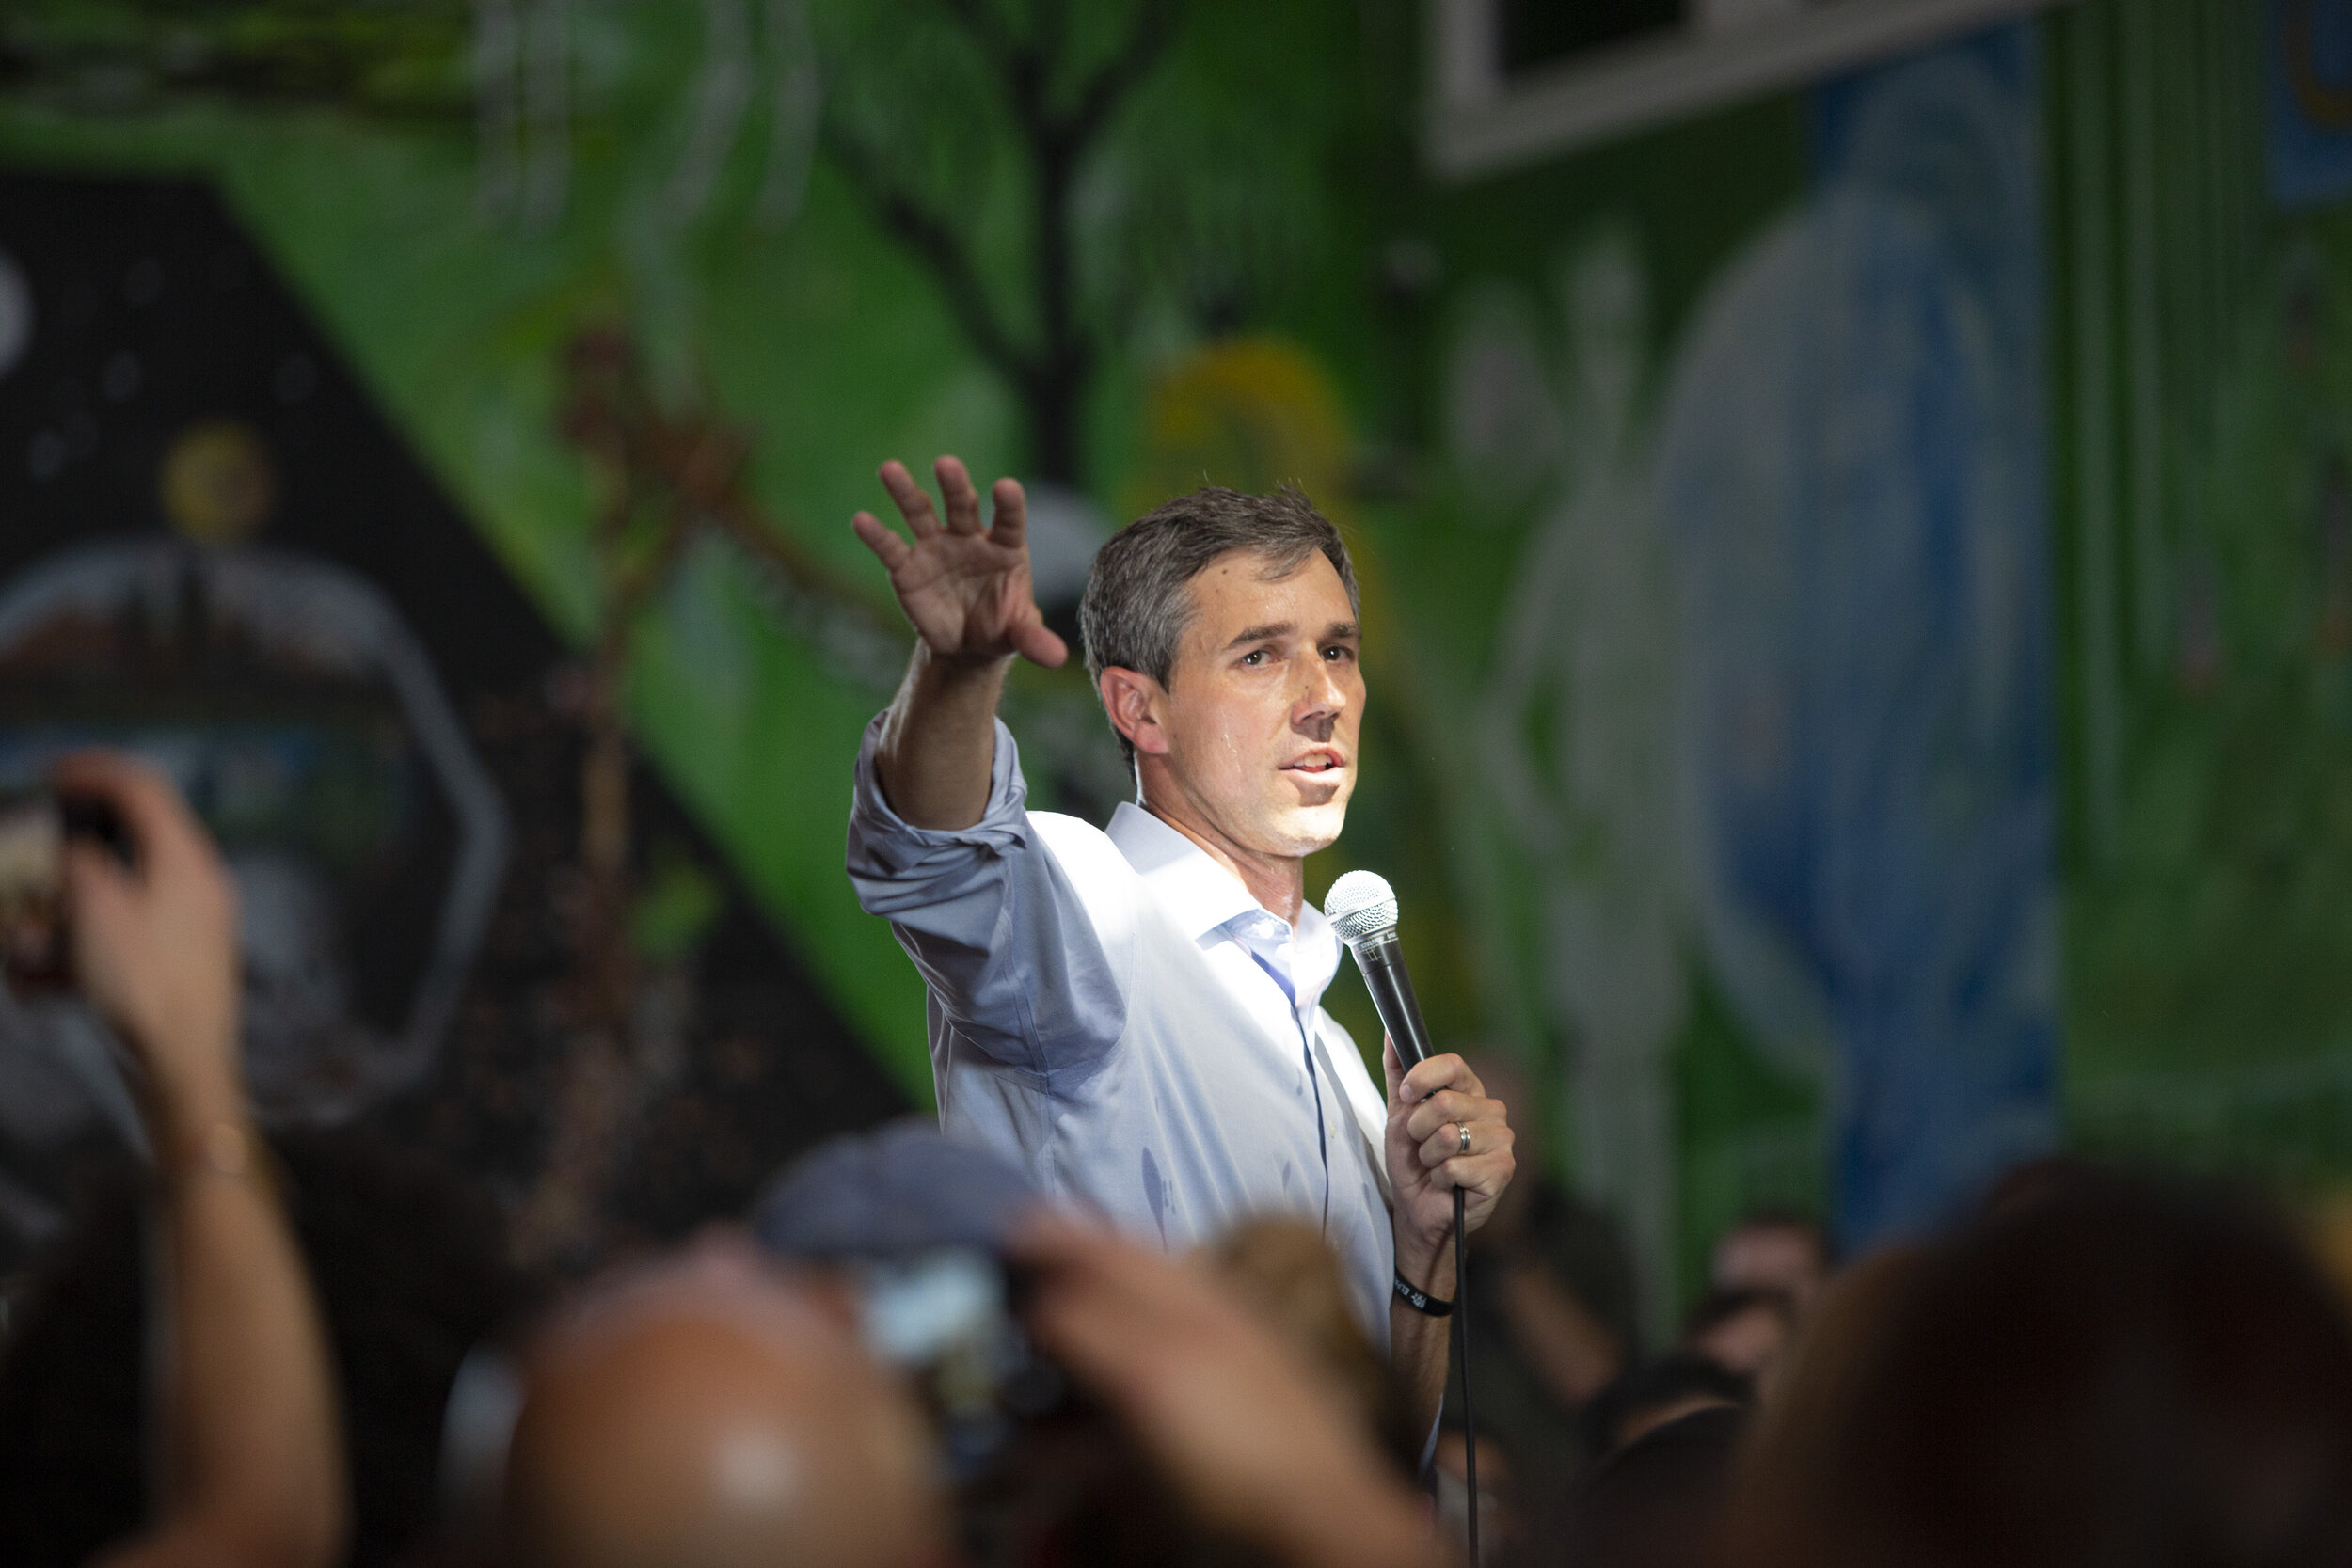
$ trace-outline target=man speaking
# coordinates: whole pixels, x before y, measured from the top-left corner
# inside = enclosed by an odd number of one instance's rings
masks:
[[[1332,928],[1304,896],[1303,859],[1338,838],[1356,779],[1364,693],[1354,571],[1338,531],[1294,490],[1260,497],[1209,487],[1162,505],[1108,541],[1094,562],[1080,610],[1088,669],[1136,774],[1138,802],[1120,805],[1105,832],[1063,815],[1028,812],[1014,741],[995,712],[1012,657],[1057,668],[1068,655],[1032,597],[1022,487],[999,479],[990,521],[961,463],[943,456],[934,467],[946,515],[896,460],[880,471],[912,539],[862,512],[853,527],[882,562],[919,638],[899,692],[868,729],[858,759],[848,866],[864,908],[887,918],[928,981],[930,1046],[943,1126],[1017,1158],[1047,1193],[1100,1208],[1125,1228],[1174,1248],[1212,1237],[1243,1215],[1282,1211],[1312,1218],[1344,1262],[1357,1316],[1375,1336],[1385,1322],[1393,1365],[1422,1421],[1433,1418],[1444,1387],[1448,1337],[1435,1308],[1454,1295],[1453,1189],[1465,1191],[1469,1226],[1482,1225],[1515,1169],[1505,1112],[1456,1055],[1435,1056],[1404,1072],[1391,1047],[1382,1096],[1347,1035],[1318,1005],[1341,958]]]

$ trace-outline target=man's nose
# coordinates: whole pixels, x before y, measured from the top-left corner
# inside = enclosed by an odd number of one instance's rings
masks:
[[[1294,725],[1299,727],[1327,724],[1343,712],[1347,703],[1347,695],[1331,662],[1318,657],[1311,662],[1303,688],[1294,701]]]

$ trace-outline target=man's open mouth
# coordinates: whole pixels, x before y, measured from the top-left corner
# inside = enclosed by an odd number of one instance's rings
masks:
[[[1298,771],[1311,774],[1324,774],[1342,770],[1344,765],[1338,755],[1331,753],[1314,753],[1284,765],[1284,770]]]

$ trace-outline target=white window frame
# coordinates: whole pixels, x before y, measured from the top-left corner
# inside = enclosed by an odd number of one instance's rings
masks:
[[[1457,181],[1488,175],[1679,118],[1801,84],[2042,8],[2059,0],[1689,0],[1697,18],[1670,32],[1604,46],[1514,82],[1504,81],[1495,45],[1500,0],[1429,0],[1432,74],[1426,144],[1428,162],[1440,178]]]

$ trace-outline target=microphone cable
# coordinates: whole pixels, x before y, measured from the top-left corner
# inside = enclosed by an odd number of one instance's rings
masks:
[[[1395,1048],[1401,1065],[1409,1069],[1430,1056],[1430,1040],[1397,943],[1398,906],[1393,890],[1380,875],[1359,867],[1341,874],[1326,895],[1326,917],[1353,956],[1382,1023]],[[1475,1424],[1470,1386],[1466,1193],[1458,1184],[1454,1187],[1454,1246],[1456,1266],[1454,1340],[1461,1376],[1465,1442],[1466,1538],[1470,1568],[1480,1568]],[[1441,1506],[1442,1484],[1436,1486]]]
[[[1454,1191],[1454,1246],[1456,1261],[1454,1309],[1458,1362],[1460,1370],[1465,1444],[1466,1530],[1470,1568],[1482,1568],[1479,1543],[1479,1495],[1477,1476],[1475,1422],[1472,1403],[1470,1373],[1466,1209],[1465,1191],[1457,1185]]]

